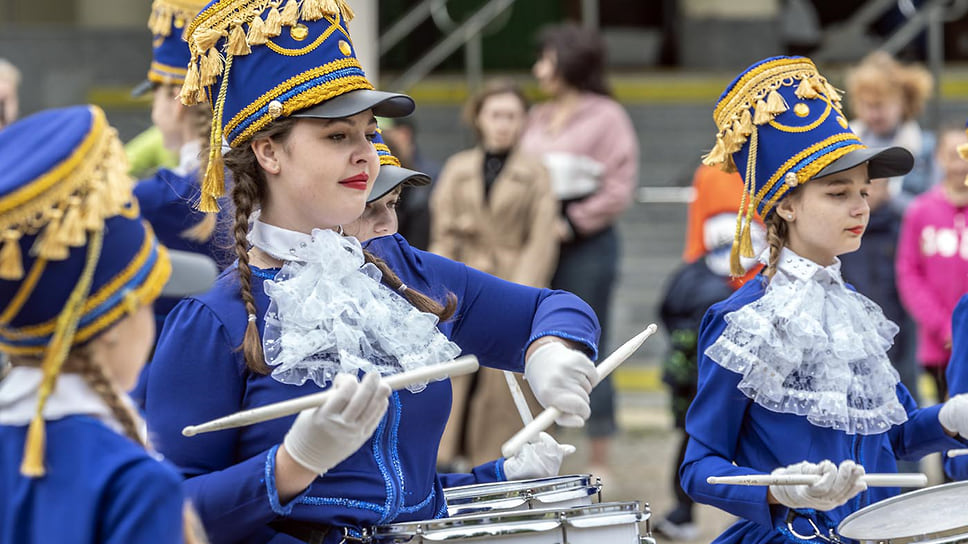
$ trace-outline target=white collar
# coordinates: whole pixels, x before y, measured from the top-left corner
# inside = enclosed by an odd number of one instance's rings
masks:
[[[110,409],[88,385],[80,375],[67,373],[58,376],[55,388],[45,404],[43,415],[45,420],[56,420],[73,415],[88,415],[101,420],[116,430],[120,431],[120,425],[113,416]],[[0,424],[18,426],[29,424],[33,417],[37,406],[37,392],[43,377],[42,369],[37,368],[14,366],[0,382]]]
[[[247,239],[251,244],[276,259],[286,261],[306,262],[304,251],[312,241],[312,235],[279,227],[260,221],[260,211],[256,210],[252,215],[251,220],[252,224]]]
[[[828,266],[823,266],[800,255],[785,246],[781,251],[777,267],[778,271],[796,280],[805,281],[815,280],[821,283],[826,281],[843,285],[843,281],[841,273],[841,261],[835,257],[834,263]],[[768,257],[768,251],[764,256]]]
[[[183,176],[198,170],[200,167],[201,141],[193,140],[186,143],[180,148],[179,155],[179,165],[173,170],[178,174]]]

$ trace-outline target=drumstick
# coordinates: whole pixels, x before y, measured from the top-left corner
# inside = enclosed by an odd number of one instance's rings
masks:
[[[307,409],[321,406],[331,393],[327,390],[319,393],[312,394],[235,413],[197,425],[184,427],[182,435],[189,437],[197,434],[245,426],[297,413]],[[479,368],[477,358],[471,354],[446,362],[422,367],[381,378],[394,390],[403,389],[410,385],[447,377],[472,373]]]
[[[529,424],[534,418],[529,407],[524,393],[512,372],[508,371],[503,371],[504,376],[508,385],[512,398],[522,420],[525,425]]]
[[[722,484],[727,485],[760,486],[785,485],[811,485],[816,483],[821,479],[821,475],[801,474],[795,474],[775,475],[766,474],[760,475],[725,476],[721,477],[713,476],[708,477],[706,481],[712,485]],[[927,475],[920,473],[872,473],[864,475],[859,479],[870,487],[925,487],[928,483]]]
[[[952,458],[965,455],[968,455],[968,448],[964,448],[960,449],[951,449],[946,452],[947,457]]]
[[[551,426],[562,414],[556,407],[548,407],[501,446],[503,457],[512,457],[527,443],[532,441],[539,433]],[[637,350],[657,329],[656,324],[650,324],[646,329],[628,341],[617,349],[597,366],[596,370],[597,374],[593,387],[599,383]]]

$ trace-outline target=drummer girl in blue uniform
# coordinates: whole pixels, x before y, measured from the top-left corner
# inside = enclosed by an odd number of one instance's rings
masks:
[[[199,541],[191,531],[183,533],[184,496],[177,472],[155,460],[146,449],[142,423],[121,391],[131,387],[148,355],[155,336],[151,305],[171,275],[167,253],[139,215],[121,144],[99,107],[79,106],[39,113],[0,130],[0,229],[5,234],[0,259],[0,351],[11,359],[11,366],[0,371],[0,543],[49,542],[105,543],[174,543]]]
[[[708,503],[742,518],[715,542],[778,543],[812,538],[815,533],[827,538],[840,520],[853,511],[897,493],[897,488],[868,488],[859,478],[866,472],[897,472],[895,458],[915,460],[928,453],[959,446],[956,431],[967,433],[968,421],[955,405],[918,409],[885,355],[897,330],[874,303],[842,282],[837,256],[858,249],[869,215],[866,196],[870,178],[900,175],[912,169],[913,157],[902,148],[868,149],[850,130],[841,112],[839,95],[808,58],[774,57],[754,64],[729,85],[713,111],[718,130],[717,143],[704,162],[741,172],[745,182],[745,201],[739,214],[733,253],[734,274],[741,275],[739,256],[753,256],[749,242],[749,221],[755,209],[767,223],[769,251],[764,272],[707,313],[700,328],[699,391],[687,415],[686,430],[690,438],[680,474],[683,487],[697,502]],[[767,474],[820,474],[821,480],[813,485],[754,487],[707,484],[707,476]]]
[[[224,162],[232,177],[238,266],[225,272],[208,294],[181,302],[168,318],[149,370],[146,409],[149,429],[161,450],[188,478],[185,485],[214,542],[337,542],[371,525],[446,516],[441,480],[435,470],[436,450],[449,409],[450,387],[445,380],[390,394],[369,376],[357,382],[359,371],[391,373],[449,359],[463,351],[476,354],[483,364],[525,372],[539,400],[564,411],[563,423],[577,425],[586,417],[599,324],[588,306],[572,295],[510,284],[439,257],[414,250],[399,235],[372,240],[365,253],[354,238],[337,235],[338,228],[360,216],[380,167],[372,140],[376,130],[374,115],[400,116],[414,109],[410,97],[374,91],[359,66],[345,22],[350,13],[344,1],[236,2],[214,1],[191,23],[188,34],[193,56],[182,93],[185,98],[212,97],[215,110],[213,142],[228,141]],[[183,426],[332,387],[342,400],[331,415],[329,402],[314,412],[190,438],[181,436]],[[212,167],[203,180],[202,210],[213,211],[222,189],[221,168]],[[472,471],[484,481],[503,478],[504,462],[498,459]],[[210,165],[222,164],[221,146],[214,145]]]

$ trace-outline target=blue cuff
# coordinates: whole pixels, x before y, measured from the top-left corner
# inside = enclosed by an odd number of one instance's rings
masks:
[[[553,336],[569,340],[584,345],[587,350],[586,354],[593,361],[597,360],[598,356],[598,347],[595,341],[584,338],[581,338],[568,332],[556,330],[536,332],[528,339],[527,347],[536,340],[545,336]]]
[[[266,484],[267,495],[272,511],[278,515],[285,516],[290,515],[293,507],[296,503],[308,493],[310,486],[290,501],[284,507],[279,500],[279,496],[275,481],[275,464],[276,455],[279,445],[277,444],[269,450],[266,458],[264,480]]]
[[[507,481],[507,478],[504,472],[504,464],[506,460],[503,456],[495,461],[495,469],[497,481]]]

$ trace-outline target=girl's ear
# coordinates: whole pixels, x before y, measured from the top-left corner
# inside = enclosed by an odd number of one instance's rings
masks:
[[[776,205],[775,212],[779,214],[780,218],[789,222],[795,220],[794,199],[788,196],[784,198]]]
[[[262,169],[271,174],[278,174],[280,170],[280,164],[278,155],[280,151],[280,147],[275,141],[270,138],[262,138],[251,142],[250,145],[254,155]]]

